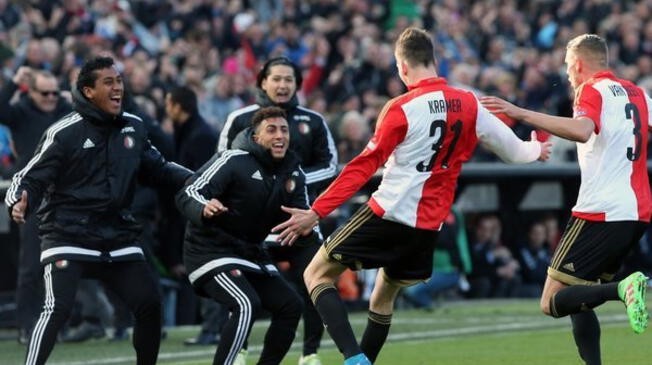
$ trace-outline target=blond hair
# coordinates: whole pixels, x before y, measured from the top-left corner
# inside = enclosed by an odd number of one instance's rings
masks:
[[[567,45],[567,52],[571,52],[585,61],[600,67],[603,68],[608,68],[608,48],[605,40],[596,34],[582,34],[569,41]]]

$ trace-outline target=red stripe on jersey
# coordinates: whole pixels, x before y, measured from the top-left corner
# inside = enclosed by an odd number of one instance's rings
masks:
[[[592,83],[599,80],[596,76],[600,74],[600,73],[586,83],[581,89],[576,103],[574,109],[574,118],[587,117],[593,121],[595,126],[594,131],[597,135],[600,131],[601,122],[600,118],[602,109],[602,97],[600,93],[592,87]]]
[[[573,211],[572,216],[586,220],[591,221],[597,221],[604,222],[606,219],[606,215],[604,212],[600,213],[585,213],[581,212]]]
[[[317,199],[311,207],[321,218],[325,217],[355,194],[387,160],[396,147],[405,137],[408,127],[406,118],[401,107],[402,98],[399,97],[388,102],[384,109],[379,116],[375,133],[365,149],[345,166],[341,173]]]
[[[423,186],[421,197],[427,196],[431,199],[421,199],[418,204],[416,228],[431,229],[439,226],[449,213],[453,201],[458,178],[463,164],[469,159],[477,144],[476,123],[478,110],[476,98],[472,93],[451,89],[444,89],[444,96],[445,100],[458,99],[465,108],[448,108],[446,115],[446,125],[447,131],[430,176]]]
[[[436,178],[432,177],[425,182],[421,195],[431,194],[431,199],[423,199],[419,201],[417,212],[417,217],[416,228],[425,229],[432,229],[440,224],[446,218],[453,200],[456,186],[456,181],[460,171]]]
[[[639,219],[639,221],[649,222],[652,215],[652,198],[650,195],[650,188],[647,167],[648,124],[649,120],[648,107],[644,92],[629,81],[619,80],[624,87],[628,90],[628,95],[630,102],[636,106],[639,112],[638,119],[639,126],[635,120],[636,116],[632,114],[632,131],[635,141],[634,149],[638,147],[638,139],[640,139],[640,151],[633,151],[639,154],[637,159],[633,161],[632,172],[630,180],[632,189],[636,197]],[[638,93],[634,93],[633,90],[638,90]]]

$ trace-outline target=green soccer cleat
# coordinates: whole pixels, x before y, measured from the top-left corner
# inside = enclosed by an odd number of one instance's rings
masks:
[[[618,285],[618,294],[620,298],[624,303],[626,307],[630,325],[634,332],[638,334],[642,333],[648,325],[648,319],[649,317],[646,306],[646,301],[647,277],[640,272],[635,272],[619,282]]]

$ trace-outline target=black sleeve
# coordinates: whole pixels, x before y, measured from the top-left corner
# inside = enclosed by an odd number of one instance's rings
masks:
[[[141,179],[145,184],[156,187],[161,186],[166,186],[171,188],[176,191],[183,187],[187,179],[192,175],[192,171],[182,166],[172,162],[168,162],[154,146],[147,139],[142,154],[139,175]]]
[[[293,208],[310,209],[307,187],[305,180],[305,176],[302,170],[299,168],[296,177],[296,187],[291,197],[291,201],[288,205]],[[299,237],[295,245],[298,246],[306,246],[318,243],[320,235],[319,232],[319,227],[317,224],[311,234],[307,236]],[[286,214],[285,220],[290,216]]]
[[[331,133],[323,117],[319,116],[313,116],[314,136],[312,150],[312,161],[303,161],[302,164],[306,177],[307,184],[310,185],[328,180],[334,177],[337,171],[337,163],[338,159],[337,152]]]
[[[234,166],[238,163],[237,156],[247,153],[239,150],[228,151],[221,155],[217,154],[196,172],[189,181],[189,183],[180,191],[176,194],[176,203],[178,208],[187,219],[197,226],[204,225],[202,213],[205,205],[213,198],[219,198],[229,185],[232,179]]]
[[[309,209],[310,208],[309,204],[307,188],[305,175],[302,169],[300,168],[294,172],[296,187],[292,194],[291,201],[289,204],[290,207],[305,209]]]
[[[37,208],[40,203],[43,193],[47,187],[55,182],[59,172],[62,168],[62,162],[64,154],[64,148],[67,144],[57,132],[60,131],[60,123],[56,123],[43,134],[33,156],[24,169],[15,174],[5,196],[5,203],[11,213],[12,206],[20,200],[23,191],[27,191],[28,199],[27,213],[29,214],[33,209]]]
[[[250,121],[248,117],[251,114],[247,113],[243,114],[240,110],[236,110],[229,115],[223,129],[222,130],[219,137],[217,149],[217,153],[221,153],[231,148],[233,142],[238,133],[248,127]]]

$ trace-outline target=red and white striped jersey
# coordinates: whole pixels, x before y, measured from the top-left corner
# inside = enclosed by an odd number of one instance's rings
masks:
[[[574,118],[589,117],[595,124],[594,132],[586,143],[577,143],[578,159],[581,171],[581,183],[577,202],[573,209],[573,216],[594,221],[642,221],[649,222],[652,213],[650,188],[647,170],[647,157],[648,125],[652,121],[650,117],[651,101],[643,90],[627,80],[618,79],[608,70],[596,74],[583,85],[576,97],[574,109]]]
[[[540,144],[536,142],[524,142],[517,138],[507,126],[485,109],[471,92],[448,86],[444,78],[427,78],[410,87],[408,92],[388,102],[379,116],[374,135],[362,153],[347,164],[338,177],[311,207],[320,217],[324,217],[347,200],[366,183],[381,165],[386,164],[380,186],[373,194],[368,204],[375,214],[385,219],[421,229],[438,230],[446,217],[453,202],[457,179],[463,163],[468,160],[479,140],[507,162],[531,162],[540,155]]]

